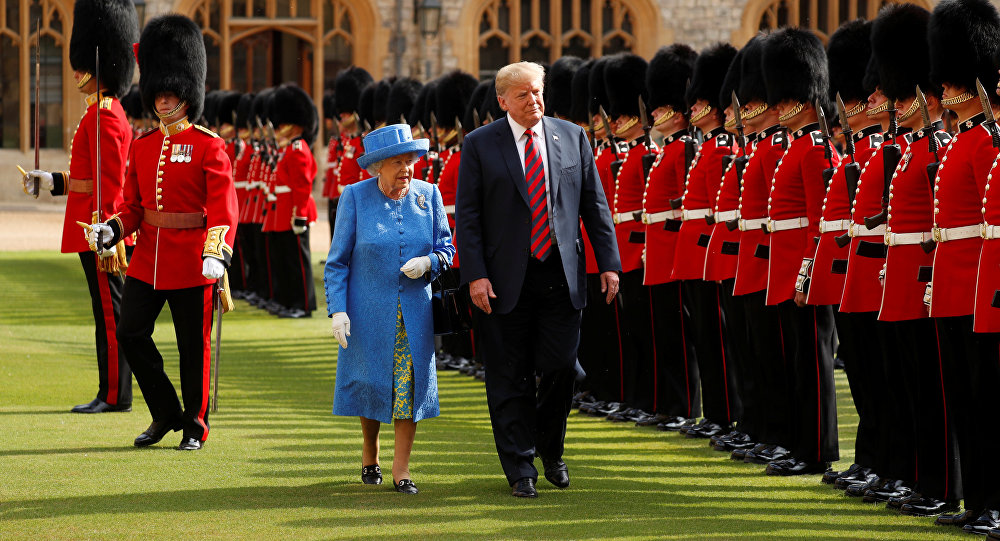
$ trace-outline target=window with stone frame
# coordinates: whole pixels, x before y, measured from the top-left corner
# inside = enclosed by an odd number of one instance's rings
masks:
[[[875,18],[882,7],[892,3],[914,3],[929,9],[933,6],[926,0],[909,1],[905,0],[765,0],[751,3],[746,9],[759,9],[758,30],[771,30],[788,26],[797,26],[810,29],[818,35],[824,43],[835,30],[845,22],[860,18],[871,20]]]

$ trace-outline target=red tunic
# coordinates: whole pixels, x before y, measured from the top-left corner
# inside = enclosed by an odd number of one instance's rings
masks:
[[[457,180],[461,157],[461,147],[456,145],[449,152],[443,165],[438,186],[447,215],[448,215],[449,225],[454,232],[455,224],[454,217],[457,192]],[[452,268],[459,268],[457,251],[452,262]],[[457,247],[456,241],[453,234],[452,242]]]
[[[606,199],[613,202],[614,188],[614,181],[611,177],[610,168],[611,163],[615,160],[614,153],[610,150],[610,146],[603,142],[598,148],[595,160],[602,186],[605,192]],[[586,271],[589,274],[597,274],[600,272],[597,264],[592,245],[584,227],[582,230],[585,249]]]
[[[997,152],[993,147],[989,132],[981,125],[986,115],[980,114],[959,124],[959,131],[949,144],[935,180],[935,228],[950,228],[977,225],[983,221],[982,206],[988,175]],[[976,283],[983,238],[977,237],[939,242],[935,251],[932,280],[933,288],[930,313],[931,317],[945,317],[969,315],[974,313],[976,297]]]
[[[974,310],[974,332],[1000,332],[1000,308],[993,306],[994,297],[1000,289],[1000,239],[992,238],[983,241],[978,270],[977,285]],[[1000,224],[1000,204],[989,189],[994,175],[1000,175],[1000,155],[994,159],[985,187],[986,193],[982,208],[985,223],[991,225]],[[985,231],[990,236],[997,236],[991,231]]]
[[[326,170],[324,176],[324,183],[322,192],[322,196],[329,199],[335,198],[339,196],[337,189],[337,169],[340,152],[340,139],[331,137],[328,144],[326,162]]]
[[[812,268],[807,303],[815,305],[836,305],[840,303],[843,294],[848,258],[850,251],[850,243],[840,248],[834,239],[849,232],[845,229],[821,232]],[[823,206],[823,221],[839,225],[848,224],[851,220],[851,202],[849,198],[844,167],[838,167],[829,184]],[[859,167],[864,167],[874,154],[877,148],[882,143],[881,126],[875,125],[861,130],[854,134],[855,146],[854,158]],[[846,157],[841,166],[846,164]]]
[[[249,176],[251,164],[255,153],[253,148],[248,142],[244,142],[236,157],[234,168],[234,184],[236,188],[237,200],[239,207],[238,214],[240,223],[247,223],[249,218],[246,211],[248,204],[253,192],[250,188],[250,183]]]
[[[890,218],[887,224],[888,234],[929,233],[933,223],[933,204],[926,167],[932,161],[928,145],[929,140],[925,130],[913,133],[913,141],[904,152],[902,161],[895,173],[890,186]],[[922,298],[933,261],[933,253],[926,253],[919,244],[888,245],[879,319],[883,321],[894,321],[918,319],[927,317],[927,312]],[[943,131],[937,131],[935,135],[938,147],[936,161],[943,157],[951,136]],[[921,268],[927,269],[926,277],[922,276]]]
[[[183,121],[151,131],[133,143],[130,158],[130,165],[124,187],[124,200],[117,210],[120,214],[118,219],[110,222],[118,239],[139,230],[139,238],[128,268],[128,276],[150,284],[156,289],[177,289],[206,285],[215,282],[202,276],[202,258],[207,253],[217,253],[229,264],[237,223],[237,205],[230,161],[226,155],[223,140],[208,129]],[[152,225],[143,218],[146,211],[157,211],[167,213],[202,213],[205,217],[205,226],[190,228],[162,228]],[[206,246],[206,240],[213,229],[223,242],[217,246]]]
[[[132,129],[118,100],[109,96],[102,97],[99,105],[96,93],[87,97],[88,106],[73,137],[68,175],[64,173],[53,175],[54,184],[53,195],[67,195],[67,199],[61,247],[61,253],[76,253],[90,251],[88,240],[83,230],[76,222],[93,223],[93,214],[96,210],[92,182],[90,191],[70,191],[70,179],[76,181],[94,181],[97,177],[96,150],[93,143],[96,133],[96,117],[100,114],[101,142],[100,178],[101,182],[101,212],[99,217],[101,221],[109,219],[123,200],[122,192],[130,146],[132,141]]]
[[[775,305],[793,298],[795,293],[795,284],[803,258],[813,258],[817,246],[814,240],[819,234],[819,222],[822,216],[822,200],[827,190],[821,174],[829,165],[824,155],[824,146],[817,124],[813,123],[790,134],[791,143],[778,164],[772,182],[769,204],[769,218],[772,223],[780,220],[803,219],[805,226],[774,231],[770,235],[770,251],[766,305]],[[839,164],[839,155],[834,151],[832,160],[835,167]]]
[[[346,186],[356,183],[369,177],[366,171],[357,164],[357,158],[364,154],[363,145],[361,136],[342,135],[342,144],[343,150],[340,156],[339,162],[335,172],[337,183],[336,191],[333,193],[332,198],[338,198]]]
[[[275,170],[275,192],[276,200],[273,209],[265,219],[263,230],[278,232],[291,230],[292,218],[305,218],[308,224],[314,222],[317,218],[316,206],[312,194],[313,180],[316,176],[317,168],[315,160],[310,148],[303,139],[299,138],[292,141],[284,150]]]
[[[750,155],[744,172],[739,206],[740,220],[740,247],[735,278],[734,295],[745,295],[763,290],[767,287],[769,238],[759,226],[750,228],[745,221],[767,219],[767,205],[772,179],[778,162],[784,153],[784,145],[788,138],[777,124],[762,131]]]
[[[735,277],[737,268],[740,234],[739,228],[730,230],[726,222],[737,218],[740,194],[740,183],[737,177],[736,161],[734,158],[724,172],[721,185],[717,193],[714,207],[715,219],[706,255],[704,274],[704,279],[710,281],[718,281],[731,279]],[[756,134],[747,137],[748,145],[752,145]],[[746,156],[745,149],[740,149],[737,155],[741,157]]]
[[[671,278],[675,280],[703,279],[706,251],[712,228],[704,218],[697,216],[709,213],[713,207],[722,178],[722,157],[732,153],[733,138],[720,127],[710,132],[692,162],[686,181],[682,204],[685,215],[685,219],[678,234]]]
[[[641,222],[642,198],[645,188],[645,177],[643,173],[642,158],[647,152],[647,147],[638,140],[628,143],[629,149],[625,155],[615,183],[615,187],[612,210],[623,272],[629,272],[643,268],[642,255],[644,243],[630,242],[632,232],[645,232],[645,225]],[[651,152],[657,152],[654,146]],[[635,220],[636,215],[641,220]]]
[[[670,200],[682,197],[684,189],[685,175],[685,148],[688,140],[685,129],[665,137],[664,143],[650,171],[643,200],[643,209],[648,223],[650,215],[671,211]],[[664,229],[665,219],[658,218],[645,226],[645,262],[644,285],[653,285],[665,283],[671,280],[677,237],[677,232]]]

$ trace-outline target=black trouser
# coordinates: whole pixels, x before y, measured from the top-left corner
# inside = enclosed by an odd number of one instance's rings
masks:
[[[245,226],[248,233],[248,237],[252,238],[252,242],[253,248],[249,274],[251,279],[251,290],[255,292],[261,299],[271,299],[270,268],[268,257],[267,241],[262,230],[262,225],[258,223],[252,223]]]
[[[939,339],[948,421],[955,429],[958,443],[962,484],[966,508],[977,512],[983,509],[1000,509],[1000,470],[993,455],[998,448],[1000,412],[995,399],[1000,383],[1000,344],[996,333],[982,334],[973,332],[973,315],[935,319]]]
[[[558,252],[553,251],[544,263],[533,259],[529,262],[519,299],[512,311],[505,314],[482,315],[480,322],[483,354],[486,370],[486,391],[494,437],[499,458],[508,482],[512,484],[522,478],[538,479],[533,461],[536,454],[547,459],[560,459],[563,452],[567,417],[571,407],[573,383],[576,373],[574,369],[580,332],[581,311],[573,308]],[[542,373],[541,383],[536,387],[535,373]]]
[[[587,375],[582,385],[584,389],[589,390],[596,399],[606,401],[617,401],[622,399],[621,367],[623,360],[623,356],[618,317],[620,296],[610,304],[605,303],[607,293],[601,293],[600,274],[587,274],[587,304],[582,313],[580,333],[579,362]]]
[[[211,336],[213,309],[212,285],[170,290],[155,290],[152,285],[132,277],[126,277],[122,301],[121,322],[118,329],[118,339],[131,360],[133,372],[154,421],[182,420],[184,435],[204,441],[209,433],[208,415],[211,357]],[[174,387],[164,370],[163,359],[152,338],[155,322],[165,303],[169,303],[178,348],[181,384],[184,406],[182,410]]]
[[[691,318],[683,303],[682,282],[676,281],[648,287],[651,299],[650,304],[654,345],[656,354],[655,375],[656,392],[655,411],[666,415],[693,418],[701,416],[701,386],[696,353],[691,330]]]
[[[882,379],[884,383],[876,397],[883,424],[879,426],[881,462],[876,469],[880,476],[901,480],[911,487],[915,484],[917,477],[917,443],[914,425],[914,409],[915,369],[912,359],[904,359],[901,351],[897,346],[897,323],[877,321],[877,313],[872,312],[873,321],[869,323],[877,341],[870,346],[875,354],[867,360],[883,367]]]
[[[132,403],[132,374],[127,360],[127,356],[117,339],[116,332],[120,316],[123,281],[118,275],[97,271],[97,254],[88,251],[78,253],[85,274],[92,303],[92,308],[95,324],[95,336],[99,383],[97,398],[111,405],[125,406]],[[131,246],[126,251],[131,252]]]
[[[896,341],[886,337],[881,325],[877,320],[877,313],[869,312],[844,313],[837,311],[834,315],[840,341],[839,351],[843,353],[844,370],[847,377],[852,397],[859,419],[856,435],[854,462],[862,466],[872,468],[881,476],[893,478],[890,471],[892,467],[889,449],[892,445],[889,426],[896,415],[886,408],[893,408],[886,368],[882,340]]]
[[[330,238],[333,239],[336,219],[337,208],[339,201],[339,197],[328,199],[328,217],[330,233]]]
[[[705,418],[712,422],[722,425],[727,425],[736,421],[740,413],[740,402],[735,387],[730,380],[730,369],[726,366],[731,356],[720,301],[720,292],[718,284],[701,280],[684,280],[685,303],[689,299],[693,334],[702,388],[703,409]]]
[[[275,299],[281,306],[291,309],[299,309],[310,312],[316,308],[315,287],[313,283],[309,242],[309,229],[297,236],[292,230],[267,233],[269,241],[272,287]]]
[[[747,390],[747,400],[751,403],[744,402],[744,418],[753,414],[753,401],[759,404],[758,420],[756,426],[757,433],[753,434],[759,442],[791,448],[791,402],[792,390],[789,378],[789,358],[784,348],[782,327],[778,307],[766,305],[766,290],[742,296],[746,318],[749,344],[747,357],[754,360],[745,365],[749,371],[757,370],[757,391]],[[750,398],[754,393],[758,397]]]
[[[620,295],[622,300],[623,330],[622,336],[627,337],[630,347],[625,351],[631,351],[632,355],[624,355],[622,364],[623,394],[624,401],[631,406],[649,412],[653,410],[655,399],[655,354],[650,309],[650,294],[647,286],[643,285],[644,270],[638,269],[620,274]]]
[[[946,406],[937,337],[934,321],[927,318],[890,323],[895,337],[894,345],[902,362],[895,368],[897,374],[887,374],[893,385],[901,385],[905,392],[905,397],[909,405],[910,416],[901,422],[909,422],[909,427],[913,431],[916,456],[915,490],[926,497],[932,497],[942,500],[959,500],[962,496],[961,478],[954,427],[946,415]]]
[[[791,414],[792,444],[790,450],[795,458],[810,463],[838,461],[839,457],[838,449],[835,387],[834,383],[831,334],[834,326],[831,306],[811,306],[799,307],[790,299],[778,305],[789,361],[792,402]]]
[[[728,388],[731,389],[732,400],[738,404],[734,418],[738,423],[739,431],[756,437],[760,430],[759,414],[760,404],[755,398],[759,382],[756,378],[759,371],[758,363],[751,352],[745,307],[743,302],[732,294],[736,279],[726,279],[719,284],[720,305],[723,314],[724,326],[729,347],[725,368]]]
[[[244,253],[245,250],[244,243],[245,234],[242,228],[244,224],[240,224],[236,232],[231,261],[230,265],[227,270],[230,289],[233,291],[242,291],[247,289],[246,283],[246,272],[247,262]]]

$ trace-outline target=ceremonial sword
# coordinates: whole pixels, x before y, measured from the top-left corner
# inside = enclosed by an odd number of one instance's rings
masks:
[[[940,163],[937,157],[937,153],[939,149],[937,140],[930,117],[925,96],[918,84],[915,90],[915,98],[918,103],[920,112],[924,127],[928,132],[928,149],[931,155],[932,162],[927,165],[926,169],[932,198],[934,194],[934,186],[938,168]],[[921,248],[927,253],[931,252],[936,248],[936,243],[932,238],[920,243]]]

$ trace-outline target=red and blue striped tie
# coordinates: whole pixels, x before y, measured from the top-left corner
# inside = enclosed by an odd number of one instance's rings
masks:
[[[531,255],[540,261],[544,261],[549,254],[551,246],[550,230],[548,222],[547,202],[544,169],[541,157],[533,142],[533,131],[529,128],[525,133],[527,140],[525,144],[525,176],[528,189],[529,206],[531,211]]]

